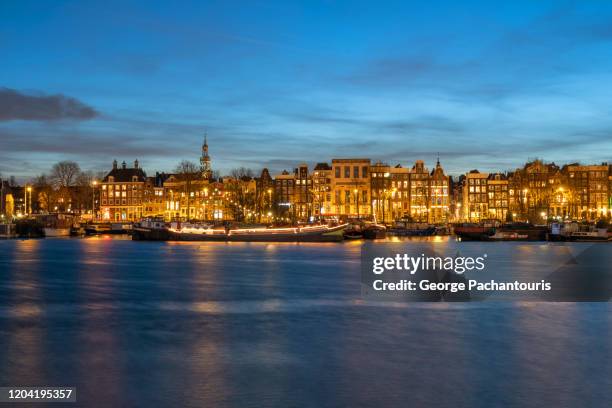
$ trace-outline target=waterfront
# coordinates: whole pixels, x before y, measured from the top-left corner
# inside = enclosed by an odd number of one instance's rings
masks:
[[[77,401],[88,406],[359,406],[499,406],[502,399],[506,406],[608,406],[612,405],[612,308],[609,303],[365,303],[360,296],[360,243],[324,244],[208,243],[134,242],[119,238],[96,237],[83,239],[10,240],[0,242],[0,370],[1,386],[34,385],[77,386]],[[543,244],[495,243],[497,249]]]

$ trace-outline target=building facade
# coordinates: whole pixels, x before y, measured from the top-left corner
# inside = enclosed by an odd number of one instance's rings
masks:
[[[371,163],[370,159],[360,158],[332,159],[332,177],[331,184],[333,204],[333,216],[345,218],[369,218],[371,215],[371,202],[370,167]]]
[[[102,220],[119,221],[138,221],[143,215],[143,204],[145,185],[147,180],[145,172],[141,169],[137,160],[134,163],[134,167],[128,168],[124,161],[120,167],[117,166],[117,161],[115,160],[111,171],[103,178],[100,188],[101,198],[100,209]]]
[[[312,174],[313,196],[313,216],[320,218],[325,218],[333,213],[332,188],[332,167],[330,167],[328,163],[317,163]]]

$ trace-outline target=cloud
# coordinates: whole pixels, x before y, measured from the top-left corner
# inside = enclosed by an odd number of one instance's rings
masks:
[[[28,95],[12,89],[6,88],[0,88],[0,121],[22,120],[33,121],[50,121],[66,119],[81,120],[91,119],[98,116],[98,112],[93,108],[74,98],[60,94],[52,95]]]

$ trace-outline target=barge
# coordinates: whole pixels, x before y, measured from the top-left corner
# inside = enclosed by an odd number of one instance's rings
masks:
[[[250,228],[228,229],[216,229],[209,225],[182,224],[177,222],[167,224],[161,221],[149,220],[144,220],[134,226],[132,232],[132,240],[161,241],[219,241],[242,242],[337,242],[343,240],[343,232],[348,224],[339,225],[331,227],[326,225],[280,228]]]

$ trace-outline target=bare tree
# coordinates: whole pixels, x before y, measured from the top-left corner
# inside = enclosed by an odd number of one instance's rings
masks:
[[[244,167],[240,167],[230,171],[230,176],[232,180],[229,181],[226,188],[231,197],[230,205],[230,209],[233,214],[233,218],[238,221],[243,221],[245,212],[250,211],[254,211],[256,187],[249,189],[249,184],[253,179],[254,174],[252,170]]]
[[[230,172],[230,176],[235,179],[242,179],[247,178],[251,179],[255,176],[253,172],[250,168],[240,167],[241,168],[236,168],[231,170]]]
[[[177,176],[184,184],[184,191],[187,197],[187,212],[186,219],[188,220],[190,216],[191,194],[193,187],[193,183],[200,178],[200,170],[199,166],[192,162],[187,160],[182,160],[177,166],[175,170]]]
[[[54,164],[51,170],[51,179],[58,187],[63,188],[69,187],[75,184],[77,178],[81,172],[79,165],[75,162],[71,161],[62,161]]]

